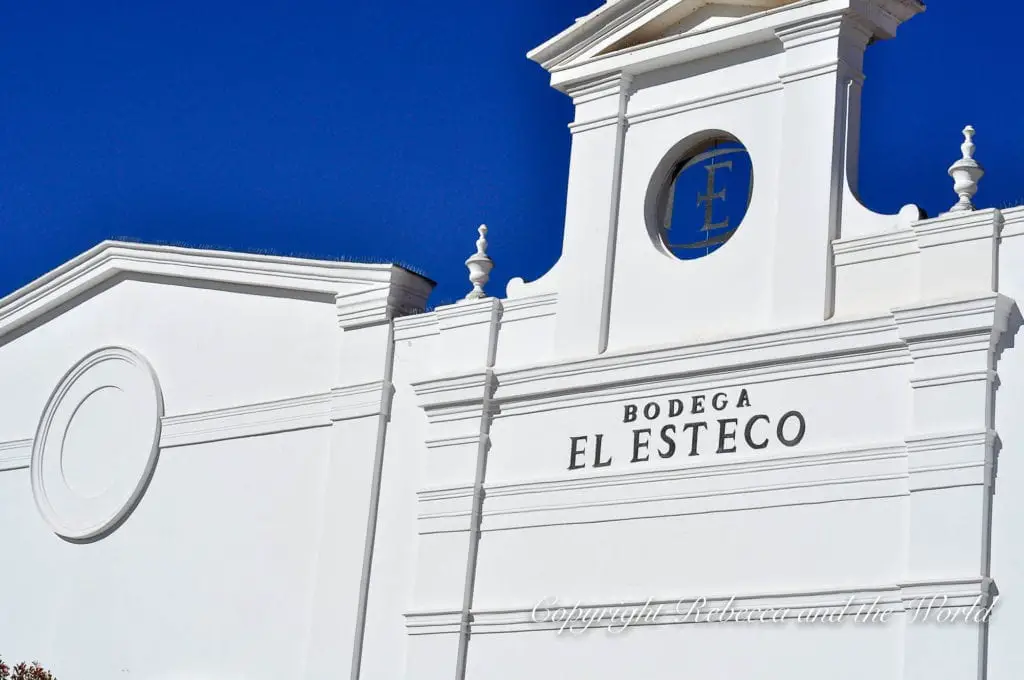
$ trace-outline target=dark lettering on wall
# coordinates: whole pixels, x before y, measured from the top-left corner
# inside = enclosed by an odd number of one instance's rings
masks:
[[[571,437],[570,444],[570,458],[569,469],[570,471],[586,467],[586,463],[579,460],[581,456],[586,455],[585,447],[588,437],[586,436],[580,436],[576,437]]]
[[[751,405],[749,397],[748,389],[742,389],[737,403],[737,408],[745,408]]]
[[[639,457],[641,449],[647,450],[649,446],[649,438],[651,433],[651,429],[638,429],[633,432],[634,436],[633,453],[631,461],[633,463],[649,461],[649,454],[645,454],[643,458]],[[641,437],[646,437],[642,442]]]
[[[803,415],[797,411],[790,411],[780,419],[777,430],[777,437],[783,445],[791,448],[797,446],[803,439],[806,433],[806,423]],[[786,433],[787,429],[792,430],[785,425],[789,422],[794,420],[798,423],[798,430],[795,436],[787,438]]]
[[[770,424],[770,419],[767,415],[759,414],[750,419],[747,424],[744,431],[744,438],[746,443],[751,449],[758,450],[764,450],[769,444],[770,440],[769,436],[765,435],[763,442],[759,443],[754,442],[753,437],[753,427],[760,421]]]
[[[683,428],[684,433],[688,430],[691,431],[692,436],[691,443],[691,448],[689,456],[698,456],[698,440],[701,429],[706,430],[708,426],[706,422],[692,422],[686,424]]]
[[[741,388],[623,405],[623,424],[650,422],[650,427],[632,429],[631,464],[649,463],[654,452],[657,460],[673,459],[678,451],[687,457],[695,457],[713,452],[717,455],[762,451],[774,446],[792,448],[801,445],[807,433],[807,422],[802,412],[792,409],[777,419],[770,412],[749,416],[740,409],[752,408],[752,403],[748,388]],[[568,470],[573,471],[588,467],[605,468],[613,465],[613,453],[630,445],[620,435],[610,432],[609,451],[605,452],[605,433],[570,437]]]
[[[718,454],[729,453],[733,453],[737,450],[735,444],[737,419],[732,418],[730,419],[722,419],[718,421],[719,425],[719,437]],[[726,448],[727,442],[731,443],[730,447]]]
[[[676,431],[676,426],[673,424],[668,424],[661,429],[661,440],[669,447],[664,451],[659,450],[658,453],[659,457],[666,459],[673,457],[676,450],[676,443],[673,437],[669,436],[669,432],[674,435]]]
[[[611,466],[612,461],[611,457],[603,461],[601,457],[602,451],[603,439],[604,435],[599,433],[596,437],[595,459],[594,468],[601,468]]]

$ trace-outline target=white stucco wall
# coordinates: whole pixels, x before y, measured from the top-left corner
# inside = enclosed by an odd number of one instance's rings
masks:
[[[329,451],[328,428],[164,448],[144,500],[125,525],[105,539],[84,546],[61,539],[46,527],[35,511],[27,468],[0,472],[4,503],[0,519],[6,550],[21,557],[7,561],[4,598],[9,615],[0,626],[5,655],[43,660],[78,677],[109,678],[125,673],[159,678],[161,673],[203,673],[205,677],[244,677],[254,657],[270,646],[281,651],[265,664],[264,678],[287,672],[303,654],[312,598],[311,554],[315,554],[323,502],[323,474]],[[4,385],[0,440],[32,439],[42,409],[62,374],[81,357],[98,347],[126,344],[148,357],[159,377],[168,414],[182,415],[328,391],[333,379],[322,367],[333,364],[336,316],[333,302],[271,297],[149,281],[124,280],[22,334],[0,348],[0,384]]]
[[[854,179],[862,55],[870,38],[886,38],[922,7],[912,0],[745,0],[718,14],[693,2],[635,3],[609,3],[531,54],[576,103],[563,256],[543,279],[510,283],[506,296],[467,300],[422,313],[431,282],[400,269],[106,243],[0,304],[0,531],[11,554],[0,595],[24,619],[0,619],[0,652],[42,660],[63,678],[412,679],[680,677],[1016,678],[1024,611],[1014,595],[1024,583],[1019,535],[1018,394],[1024,376],[1018,344],[1024,209],[963,211],[924,219],[913,205],[894,215],[873,214],[857,200]],[[53,455],[83,455],[89,474],[119,473],[130,466],[108,455],[99,431],[86,447],[48,435],[62,426],[40,418],[67,397],[50,395],[75,363],[106,345],[128,348],[146,359],[161,389],[158,460],[138,494],[101,533],[69,538],[60,513],[93,513],[87,499],[36,505],[64,487]],[[672,257],[649,229],[648,203],[666,162],[710,130],[727,132],[746,144],[754,164],[754,198],[735,238],[707,258],[683,262]],[[612,611],[622,606],[660,613],[612,634],[606,620],[580,635],[564,630],[553,613]],[[936,597],[947,615],[998,596],[992,623],[915,621],[915,607]],[[789,612],[773,624],[694,621],[683,609],[699,600],[703,608]],[[831,623],[800,621],[801,612],[845,612]],[[887,621],[865,622],[865,612],[886,612]]]

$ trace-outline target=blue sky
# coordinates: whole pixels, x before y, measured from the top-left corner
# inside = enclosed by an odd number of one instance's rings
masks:
[[[440,282],[432,303],[451,301],[470,290],[463,261],[473,252],[477,224],[487,222],[496,268],[489,291],[501,295],[508,277],[536,278],[548,269],[560,253],[569,147],[570,102],[547,86],[547,75],[524,53],[600,4],[600,0],[475,0],[372,2],[366,0],[285,2],[216,0],[36,2],[5,3],[0,29],[0,293],[5,295],[108,236],[306,255],[408,262]],[[961,127],[970,122],[977,128],[978,157],[988,170],[976,202],[983,207],[1024,204],[1024,105],[1018,82],[1022,63],[1019,29],[1024,9],[1010,0],[987,0],[981,13],[970,3],[945,1],[905,25],[898,39],[873,46],[867,54],[861,190],[868,207],[890,213],[913,201],[935,215],[956,201],[945,169],[958,157]]]

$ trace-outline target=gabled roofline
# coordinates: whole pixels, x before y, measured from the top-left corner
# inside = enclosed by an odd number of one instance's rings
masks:
[[[528,53],[528,57],[553,74],[572,67],[578,62],[587,62],[578,58],[608,37],[667,1],[665,0],[617,0],[603,5],[590,14],[580,18],[571,26]],[[822,3],[828,0],[792,0],[786,4],[758,11],[733,23],[679,36],[673,36],[654,42],[675,41],[699,35],[721,33],[723,29],[733,29],[738,25],[774,15],[787,14],[794,10]],[[884,2],[892,10],[897,22],[902,22],[925,9],[925,3],[921,0],[866,0],[870,4],[876,1]],[[643,49],[653,43],[647,43],[594,57],[593,61],[604,60]]]
[[[607,2],[588,14],[577,19],[575,23],[527,53],[527,58],[539,64],[547,70],[565,56],[565,52],[569,51],[583,39],[587,36],[592,35],[616,20],[631,9],[635,10],[635,3],[621,2]],[[648,0],[642,3],[645,7],[658,1]]]
[[[335,296],[354,293],[353,288],[374,289],[400,288],[405,303],[422,309],[436,282],[397,265],[355,263],[107,240],[6,296],[0,299],[0,338],[57,307],[83,294],[120,274],[130,274],[215,283],[240,285],[271,290]]]

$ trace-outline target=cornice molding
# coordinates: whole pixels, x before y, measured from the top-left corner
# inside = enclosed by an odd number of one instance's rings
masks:
[[[503,309],[502,318],[502,323],[520,321],[538,318],[550,317],[556,314],[558,298],[558,293],[545,293],[521,298],[507,299],[502,302]]]
[[[776,36],[787,50],[826,40],[837,39],[842,35],[845,24],[856,24],[841,9],[829,13],[796,23],[777,27],[774,32]],[[863,41],[866,45],[867,36]]]
[[[53,309],[85,293],[118,275],[155,276],[176,280],[231,284],[272,290],[324,295],[326,300],[360,287],[379,289],[395,288],[390,306],[397,310],[407,310],[422,305],[433,286],[433,282],[396,266],[326,261],[112,241],[105,241],[42,277],[0,300],[0,337],[38,318]]]
[[[995,474],[995,451],[1000,439],[994,430],[987,431],[916,436],[908,439],[908,466],[911,492],[970,486],[992,486]]]
[[[1001,232],[1002,239],[1019,236],[1024,234],[1024,205],[1012,208],[1000,210],[1003,221]]]
[[[730,34],[755,21],[798,7],[813,5],[822,0],[795,0],[779,7],[764,9],[747,16],[737,18],[725,25],[689,31],[682,34],[646,40],[641,44],[609,52],[602,52],[634,31],[639,30],[656,16],[659,7],[669,4],[664,0],[621,0],[606,3],[568,28],[528,53],[528,58],[552,72],[569,68],[580,63],[636,51],[648,46],[680,38],[708,38],[716,34]]]
[[[336,296],[336,307],[339,326],[344,330],[348,331],[389,322],[400,317],[423,313],[427,298],[433,287],[429,285],[416,285],[416,281],[406,276],[403,280],[365,290],[340,294]]]
[[[1000,337],[1007,329],[1011,312],[1015,305],[1013,300],[997,293],[988,295],[927,303],[899,308],[893,311],[900,336],[914,351],[917,344],[922,351],[937,350],[940,355],[943,347],[958,345],[976,339],[994,348]]]
[[[897,309],[890,315],[835,321],[814,326],[767,332],[681,346],[657,347],[505,370],[497,366],[492,377],[480,371],[429,378],[412,384],[430,418],[451,417],[480,408],[486,389],[494,389],[492,404],[498,407],[497,417],[650,396],[683,388],[694,390],[702,386],[727,388],[731,383],[758,382],[909,364],[916,359],[972,349],[992,350],[1006,328],[1014,302],[1005,296],[993,294],[956,300],[944,300]],[[955,381],[988,379],[972,367],[959,372],[916,376],[914,380]]]
[[[775,331],[679,346],[661,347],[607,354],[598,357],[508,370],[497,370],[499,386],[494,398],[505,415],[513,403],[542,400],[553,395],[568,403],[573,395],[602,390],[613,396],[659,388],[657,381],[680,380],[695,384],[719,381],[727,376],[731,379],[767,378],[792,370],[826,371],[831,366],[842,366],[846,371],[859,362],[907,363],[909,358],[897,335],[890,316],[831,323],[789,330]]]
[[[475,300],[465,300],[458,303],[437,308],[435,312],[437,316],[439,329],[442,333],[456,329],[477,325],[484,325],[497,323],[501,319],[503,306],[502,301],[496,298],[485,297]]]
[[[836,267],[841,267],[918,254],[920,250],[918,243],[918,233],[910,228],[896,230],[838,240],[832,244]]]
[[[417,339],[423,337],[436,336],[440,333],[438,318],[436,312],[427,312],[411,315],[395,319],[394,324],[394,342]]]
[[[527,55],[552,74],[552,86],[564,92],[581,82],[617,73],[639,74],[662,67],[680,64],[751,45],[786,39],[789,48],[824,39],[843,39],[854,49],[863,50],[871,37],[891,38],[900,24],[925,8],[914,0],[864,0],[845,6],[818,0],[797,0],[773,7],[752,7],[753,13],[723,23],[677,33],[667,24],[661,35],[647,29],[663,17],[665,7],[675,11],[680,3],[663,0],[620,0],[602,6]]]
[[[913,229],[917,233],[921,249],[978,240],[991,240],[999,237],[1003,224],[1003,214],[997,210],[979,210],[949,213],[929,220],[923,220],[914,224]]]
[[[495,374],[490,368],[438,379],[431,379],[412,383],[412,387],[419,400],[420,405],[424,410],[430,424],[471,420],[484,415],[484,404],[490,400],[496,386]],[[489,405],[487,411],[492,412],[493,408]]]
[[[631,75],[620,73],[613,73],[600,76],[593,79],[580,81],[566,88],[566,94],[570,96],[576,105],[582,104],[610,96],[629,95],[633,79]]]

